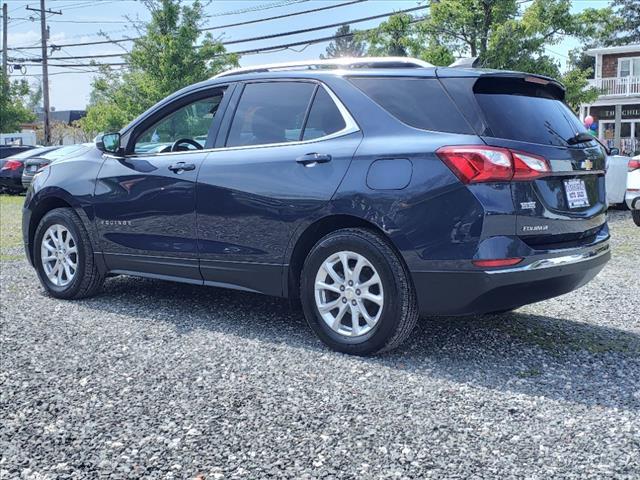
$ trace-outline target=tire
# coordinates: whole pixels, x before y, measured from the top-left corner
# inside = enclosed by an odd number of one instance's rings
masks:
[[[369,230],[357,228],[337,230],[325,236],[315,245],[306,258],[301,275],[301,287],[300,296],[305,316],[309,325],[324,344],[337,351],[362,356],[376,354],[396,348],[412,333],[419,316],[416,295],[407,270],[402,261],[383,237]],[[332,262],[340,284],[334,280],[324,267]],[[324,317],[318,305],[334,306],[332,310],[323,309]],[[346,259],[349,276],[344,275],[344,259]],[[347,308],[341,319],[337,320],[343,308]],[[327,288],[316,290],[317,283]],[[348,284],[347,278],[352,278],[353,286]],[[368,317],[370,321],[365,320],[365,312]],[[355,270],[361,270],[357,276]],[[362,284],[362,290],[356,288]]]
[[[640,226],[640,210],[636,209],[632,211],[632,218],[634,222],[637,226]]]
[[[78,299],[94,295],[102,285],[104,278],[98,270],[95,262],[93,249],[87,232],[78,215],[71,208],[57,208],[47,213],[41,220],[36,230],[33,246],[33,254],[34,262],[39,279],[42,285],[50,296],[62,299]],[[60,278],[59,274],[60,269],[54,271],[59,273],[53,275],[58,280],[59,284],[54,283],[45,269],[45,265],[42,260],[42,254],[43,248],[48,256],[59,254],[64,259],[64,253],[52,253],[49,248],[58,244],[53,237],[58,237],[56,231],[64,232],[65,228],[68,234],[60,234],[64,241],[71,235],[71,241],[64,247],[66,252],[72,252],[75,245],[75,253],[68,254],[68,258],[75,259],[76,268],[69,270],[74,273],[70,277],[65,274]],[[45,262],[49,267],[51,275],[59,261],[54,259]],[[43,247],[43,240],[48,245]]]

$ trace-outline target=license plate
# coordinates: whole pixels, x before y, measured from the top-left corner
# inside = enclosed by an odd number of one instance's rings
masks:
[[[569,208],[579,208],[589,206],[589,202],[584,181],[579,179],[564,180],[565,192]]]
[[[38,168],[37,165],[31,165],[33,166],[29,166],[28,171],[31,172],[36,172]]]

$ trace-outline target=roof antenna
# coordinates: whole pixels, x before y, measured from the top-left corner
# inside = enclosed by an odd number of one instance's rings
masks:
[[[476,68],[480,65],[478,63],[479,55],[474,57],[466,57],[460,58],[451,64],[450,63],[449,67],[470,68]]]

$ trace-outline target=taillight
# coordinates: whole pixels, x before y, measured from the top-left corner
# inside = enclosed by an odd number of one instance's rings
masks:
[[[546,175],[550,170],[547,162],[543,157],[499,147],[477,146],[447,146],[436,150],[437,154],[460,179],[464,183],[498,182],[516,180],[529,180]]]
[[[10,170],[14,171],[19,169],[22,165],[22,162],[15,160],[8,159],[5,163],[1,170]]]
[[[630,172],[640,168],[640,160],[636,159],[633,159],[629,161],[628,166],[628,171]]]

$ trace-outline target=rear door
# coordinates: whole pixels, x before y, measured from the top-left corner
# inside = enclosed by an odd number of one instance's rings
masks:
[[[594,140],[590,140],[589,134],[575,115],[563,101],[564,92],[558,84],[542,78],[524,75],[516,76],[496,76],[486,75],[479,78],[441,78],[442,82],[452,95],[486,144],[541,156],[547,160],[551,170],[550,175],[533,180],[512,182],[511,187],[517,218],[517,233],[531,245],[585,240],[592,238],[605,222],[606,201],[605,194],[605,155],[601,146]]]
[[[238,87],[216,143],[217,148],[208,156],[202,166],[197,185],[197,226],[202,276],[207,284],[228,286],[277,295],[282,294],[282,275],[287,245],[295,229],[326,206],[345,174],[361,138],[361,133],[350,115],[331,91],[319,82],[279,80],[248,82]]]

